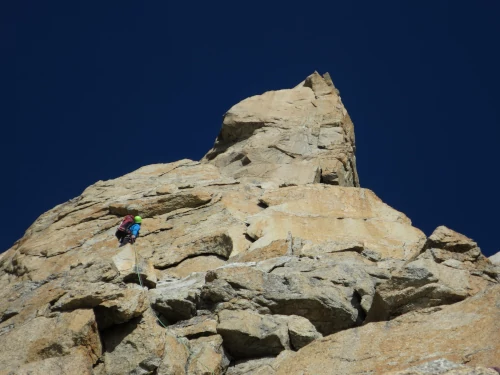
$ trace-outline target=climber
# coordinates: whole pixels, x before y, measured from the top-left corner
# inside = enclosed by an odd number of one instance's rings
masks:
[[[133,244],[138,236],[141,227],[142,219],[139,215],[134,217],[131,215],[127,215],[121,223],[115,234],[120,243],[120,247],[128,243]]]
[[[134,243],[136,238],[138,237],[140,229],[141,229],[142,220],[141,216],[135,216],[134,219],[134,223],[129,229],[131,233],[129,242],[132,243]]]

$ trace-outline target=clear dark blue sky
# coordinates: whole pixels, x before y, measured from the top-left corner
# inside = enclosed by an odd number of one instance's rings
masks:
[[[0,8],[1,177],[0,210],[2,217],[0,252],[8,249],[37,217],[50,208],[80,194],[90,183],[117,177],[146,164],[174,161],[183,158],[200,159],[215,141],[224,112],[243,98],[273,89],[293,87],[313,71],[329,71],[354,122],[356,131],[358,168],[362,186],[374,190],[386,203],[407,214],[428,236],[436,226],[444,224],[475,239],[488,256],[500,250],[497,234],[499,222],[498,176],[500,117],[500,3],[495,0],[459,1],[295,1],[202,1],[20,1],[3,2]]]

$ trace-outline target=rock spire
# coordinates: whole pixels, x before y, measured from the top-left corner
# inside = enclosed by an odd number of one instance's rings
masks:
[[[475,241],[442,225],[428,237],[411,223],[410,218],[381,201],[374,192],[360,187],[356,169],[353,125],[328,74],[313,73],[293,89],[273,91],[241,101],[227,112],[214,146],[200,162],[188,160],[146,166],[116,179],[98,182],[84,190],[81,195],[42,214],[10,250],[0,255],[0,375],[24,374],[165,375],[391,374],[396,375],[429,374],[494,374],[500,358],[500,268],[497,257],[486,258]],[[134,245],[119,246],[113,234],[125,214],[143,216],[140,235]]]
[[[243,181],[256,182],[286,186],[321,182],[327,184],[345,186],[360,186],[356,169],[354,126],[328,73],[322,76],[315,72],[294,88],[269,92],[246,99],[234,106],[225,114],[222,127],[213,147],[202,160],[218,167],[223,174]]]

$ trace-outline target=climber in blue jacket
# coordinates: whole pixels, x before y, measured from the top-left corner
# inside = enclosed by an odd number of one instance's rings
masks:
[[[138,236],[139,236],[139,232],[141,228],[142,219],[139,215],[134,217],[134,222],[132,225],[128,226],[122,222],[122,224],[117,232],[116,236],[120,242],[120,247],[125,245],[129,243],[133,244]],[[124,229],[119,230],[123,225]]]
[[[130,236],[130,240],[129,242],[133,244],[134,243],[136,238],[138,237],[140,229],[141,229],[142,219],[140,216],[135,216],[134,219],[134,223],[129,229],[131,234]]]

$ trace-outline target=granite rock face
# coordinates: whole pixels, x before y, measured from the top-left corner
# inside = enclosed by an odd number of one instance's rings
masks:
[[[490,257],[489,258],[490,262],[494,264],[495,265],[500,265],[500,252],[497,252],[497,253],[493,255]]]
[[[437,360],[431,361],[405,370],[388,373],[386,375],[496,375],[499,373],[492,368],[488,369],[489,368],[474,367],[461,365],[444,359],[439,359]]]
[[[246,219],[249,226],[247,230],[248,235],[256,241],[249,247],[250,251],[272,246],[278,241],[285,242],[289,235],[298,243],[291,252],[296,255],[309,256],[323,255],[353,249],[357,251],[370,250],[382,258],[390,257],[398,259],[408,259],[417,254],[425,243],[425,235],[419,230],[411,226],[411,221],[403,214],[386,205],[371,190],[329,186],[320,184],[284,188],[267,191],[260,197],[260,203],[268,208]]]
[[[474,241],[441,225],[428,239],[405,215],[384,203],[371,190],[360,188],[356,168],[353,125],[329,76],[314,73],[293,89],[273,91],[244,100],[227,111],[215,145],[200,162],[188,160],[146,166],[124,176],[89,186],[81,195],[41,215],[14,246],[0,256],[0,374],[129,374],[133,375],[258,374],[380,374],[397,371],[401,374],[423,374],[438,370],[448,374],[488,373],[488,367],[498,366],[499,351],[500,267],[495,257],[487,259]],[[135,244],[120,247],[113,233],[126,213],[144,217],[140,235]]]
[[[360,186],[356,169],[354,129],[353,124],[328,74],[322,76],[315,72],[293,89],[273,91],[246,99],[234,106],[225,114],[222,127],[212,150],[208,152],[203,161],[219,167],[223,174],[244,181],[255,182],[278,186],[298,185],[322,182],[328,184],[346,186]]]
[[[371,323],[361,327],[348,330],[320,339],[307,346],[278,367],[277,374],[315,374],[319,373],[338,374],[351,374],[371,371],[376,374],[408,368],[409,363],[418,364],[434,359],[444,358],[450,361],[486,367],[494,366],[500,357],[500,347],[498,343],[500,332],[500,286],[496,285],[466,300],[450,306],[431,308],[422,311],[408,313],[388,322]]]

